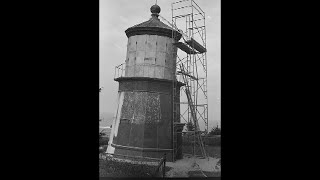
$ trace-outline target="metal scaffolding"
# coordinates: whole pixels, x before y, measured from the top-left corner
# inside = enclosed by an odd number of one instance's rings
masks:
[[[176,96],[176,85],[177,81],[184,82],[185,86],[181,87],[180,102],[175,102],[180,104],[180,118],[184,120],[187,123],[192,123],[194,127],[194,131],[187,131],[192,137],[193,150],[192,153],[194,156],[198,153],[195,151],[201,151],[201,156],[206,158],[206,152],[205,152],[201,133],[208,134],[208,105],[207,82],[207,60],[205,15],[205,13],[197,4],[194,0],[181,0],[171,4],[172,16],[172,22],[170,24],[172,28],[179,31],[182,35],[182,42],[173,43],[176,47],[183,51],[177,55],[177,70],[175,74],[176,81],[173,81],[173,95]],[[175,138],[177,137],[177,132],[173,131],[173,146],[176,151],[182,147],[177,147]],[[174,119],[177,111],[176,106],[173,106]],[[204,122],[204,131],[199,125],[200,121]],[[175,38],[176,34],[172,32],[172,38]],[[184,27],[184,30],[177,28],[179,27]]]

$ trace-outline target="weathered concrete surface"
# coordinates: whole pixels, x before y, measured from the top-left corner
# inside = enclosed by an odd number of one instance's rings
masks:
[[[148,148],[161,149],[172,149],[171,138],[170,134],[171,130],[171,126],[170,123],[172,118],[170,116],[166,118],[162,118],[161,107],[166,107],[162,109],[165,112],[170,112],[170,106],[167,106],[168,101],[161,101],[160,99],[166,100],[170,98],[170,95],[162,94],[151,92],[124,92],[124,97],[123,104],[121,108],[120,123],[119,121],[118,132],[119,132],[116,137],[113,137],[112,143],[118,145],[132,147],[138,147],[142,149],[129,150],[127,149],[118,150],[122,148],[120,147],[116,148],[114,154],[135,155],[145,155],[151,157],[161,158],[165,152],[151,152],[142,150]],[[166,106],[161,106],[162,103]],[[169,116],[165,115],[164,117]]]
[[[138,79],[136,76],[135,78],[125,78],[117,79],[119,82],[119,93],[121,96],[121,103],[118,107],[113,128],[109,144],[108,153],[112,152],[116,154],[135,156],[140,156],[156,158],[161,158],[166,152],[168,161],[172,161],[173,142],[172,131],[173,112],[172,109],[172,81],[143,78]],[[176,91],[179,92],[179,88],[183,84],[179,84]],[[180,121],[177,118],[175,122]],[[179,108],[179,104],[175,105]]]

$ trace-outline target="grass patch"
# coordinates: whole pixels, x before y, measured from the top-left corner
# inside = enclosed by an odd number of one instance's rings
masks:
[[[206,177],[200,172],[202,171],[189,171],[188,174],[189,177]]]
[[[105,153],[107,150],[108,145],[102,145],[104,146],[100,146],[99,149],[99,153]]]
[[[100,146],[107,145],[108,145],[109,138],[107,137],[101,137],[99,140],[99,144]]]
[[[205,146],[205,149],[208,156],[216,158],[221,158],[221,147],[219,146]],[[193,150],[193,146],[191,145],[183,145],[182,149],[183,153],[192,154]],[[196,147],[196,155],[201,155],[201,152],[199,147]]]
[[[221,172],[220,171],[216,172],[203,171],[204,174],[208,177],[221,177]]]
[[[111,158],[107,158],[106,160],[99,160],[99,171],[100,177],[152,177],[152,176],[156,169],[156,166],[149,165],[145,164],[142,163],[144,162],[139,162],[139,164],[134,164],[129,162],[125,162],[120,160],[116,160]],[[170,170],[171,169],[170,167],[166,167],[166,172]]]
[[[221,146],[221,136],[219,135],[213,135],[215,136],[210,136],[204,137],[202,138],[203,142],[205,145],[214,146]],[[191,141],[193,140],[193,136],[187,135],[185,135],[181,138],[183,138],[183,142],[182,140],[183,145],[192,145]]]
[[[206,177],[202,174],[204,174],[208,177],[221,177],[221,172],[216,172],[204,171],[200,172],[202,171],[189,171],[188,174],[189,177]]]

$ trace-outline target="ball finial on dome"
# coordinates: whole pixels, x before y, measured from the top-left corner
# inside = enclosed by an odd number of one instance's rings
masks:
[[[159,14],[161,10],[161,8],[156,4],[152,6],[151,6],[150,10],[152,14]]]

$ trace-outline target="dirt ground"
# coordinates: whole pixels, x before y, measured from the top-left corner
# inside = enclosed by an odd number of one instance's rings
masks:
[[[173,168],[174,169],[172,169],[166,173],[166,177],[207,177],[220,176],[221,168],[219,163],[218,162],[220,158],[214,158],[210,157],[205,159],[202,159],[197,157],[193,157],[186,155],[184,155],[183,159],[177,161],[173,163],[174,162],[167,162],[166,165]]]
[[[174,162],[166,162],[166,166],[173,168],[167,172],[166,173],[166,177],[220,177],[221,172],[221,168],[220,163],[217,162],[220,160],[220,157],[209,157],[205,159],[184,154],[183,159],[178,160]],[[157,165],[157,163],[155,162],[145,162],[146,164],[153,165]],[[123,160],[129,162],[133,162],[130,160]]]

